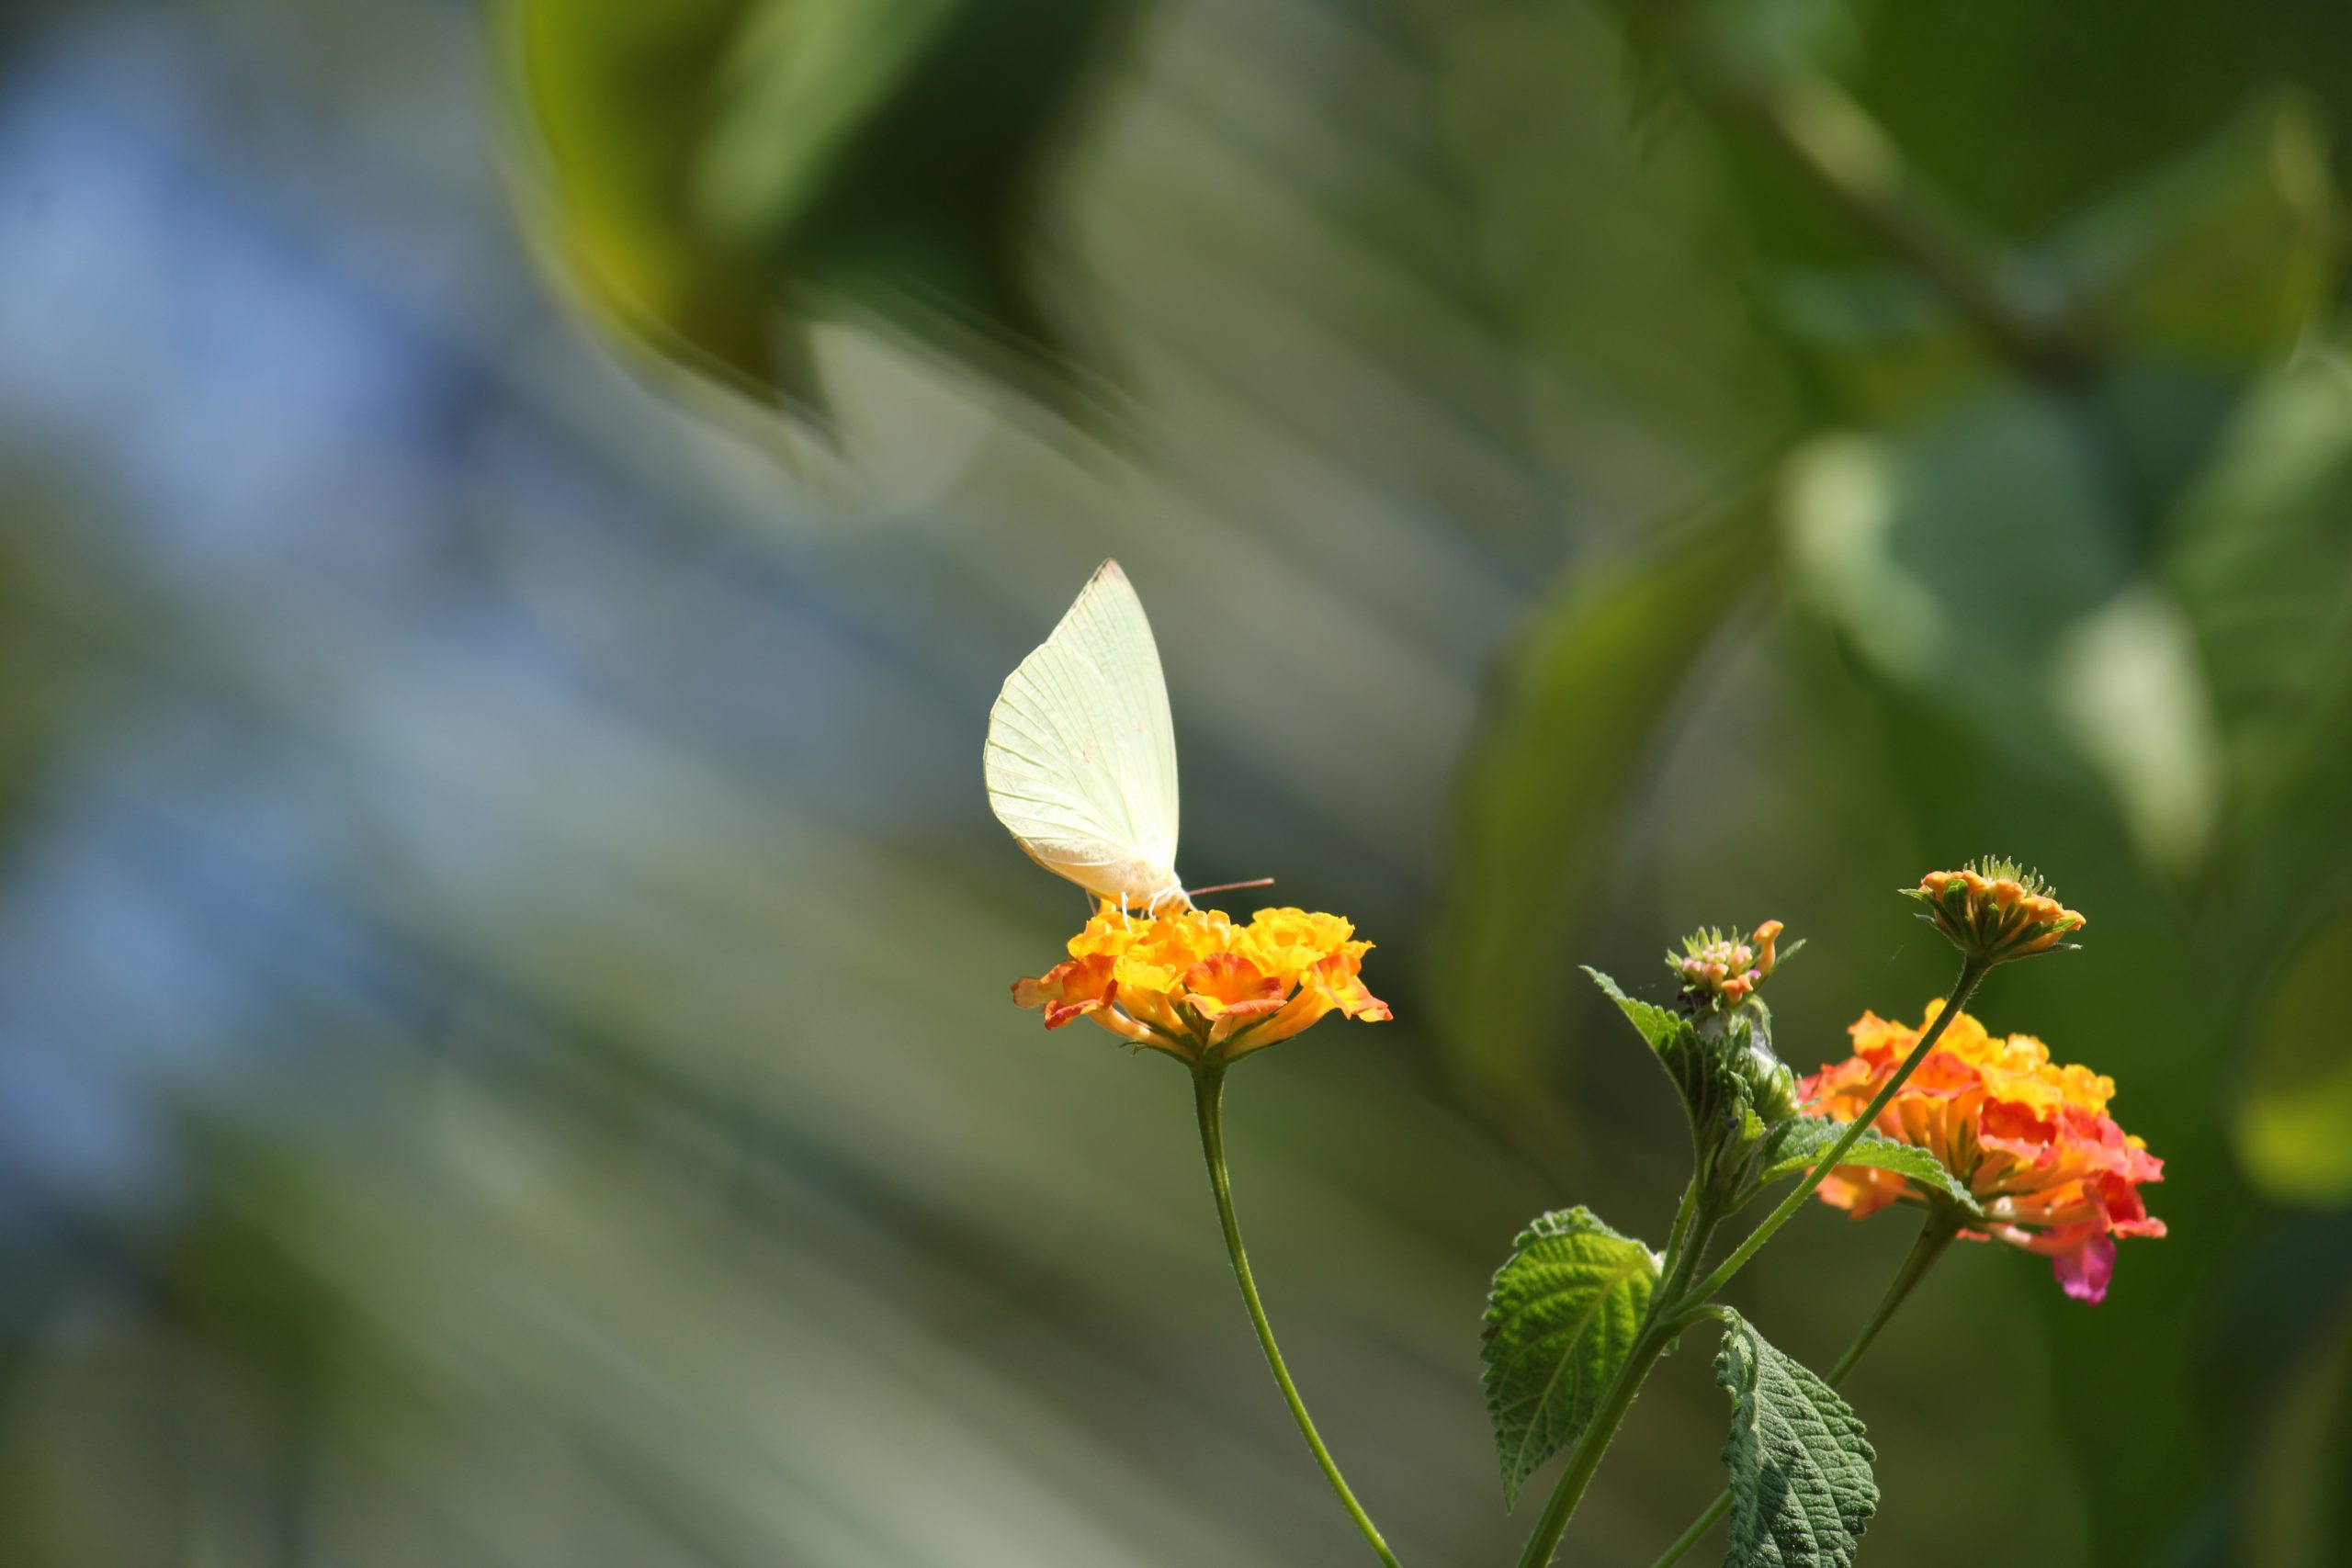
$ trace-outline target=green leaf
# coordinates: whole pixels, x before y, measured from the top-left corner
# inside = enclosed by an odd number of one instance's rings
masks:
[[[1928,1150],[1897,1141],[1871,1129],[1864,1132],[1839,1159],[1840,1166],[1860,1166],[1889,1170],[1924,1184],[1973,1214],[1982,1212],[1971,1191]],[[1843,1134],[1847,1124],[1826,1118],[1807,1116],[1792,1119],[1774,1129],[1759,1157],[1757,1182],[1759,1187],[1802,1172],[1815,1165]]]
[[[2192,458],[2214,429],[2213,397],[2160,377],[2120,375],[2098,391],[2095,436],[2081,412],[2040,393],[2003,392],[1884,436],[1826,435],[1793,455],[1787,469],[1789,557],[1801,602],[1840,630],[1862,663],[1890,683],[2016,747],[2072,757],[2103,778],[2133,845],[2153,863],[2175,873],[2194,865],[2210,846],[2222,802],[2212,702],[2190,622],[2144,576],[2146,539],[2100,465],[2126,462],[2151,491],[2173,482],[2159,470]]]
[[[1027,264],[1046,211],[1045,186],[1090,66],[1136,0],[1038,0],[1015,7],[957,0],[505,0],[510,120],[526,134],[521,196],[545,253],[601,325],[656,361],[820,420],[826,406],[810,352],[809,328],[819,318],[876,317],[933,348],[1044,396],[1062,398],[1078,385],[1071,355],[1035,288]]]
[[[1689,1021],[1667,1009],[1629,997],[1610,976],[1585,965],[1584,970],[1619,1008],[1654,1050],[1663,1056],[1672,1050],[1682,1050],[1681,1037],[1689,1036],[1695,1042],[1695,1032]]]
[[[2332,294],[2343,249],[2324,134],[2308,104],[2290,99],[2261,104],[2207,141],[2065,228],[2045,249],[2052,270],[2108,331],[2145,355],[2242,373],[2288,354]]]
[[[1681,1094],[1702,1152],[1702,1169],[1736,1173],[1747,1152],[1768,1134],[1767,1113],[1786,1118],[1793,1105],[1787,1088],[1792,1080],[1770,1046],[1768,1012],[1758,998],[1738,1011],[1695,1021],[1673,1010],[1628,997],[1609,976],[1587,966],[1585,970],[1643,1036]]]
[[[1856,1561],[1860,1535],[1878,1507],[1879,1492],[1871,1470],[1875,1455],[1860,1419],[1825,1381],[1770,1345],[1738,1314],[1724,1309],[1726,1330],[1715,1360],[1716,1382],[1733,1396],[1731,1434],[1722,1451],[1732,1495],[1728,1568],[1849,1568]]]
[[[2352,1121],[2352,1051],[2341,1024],[2342,977],[2352,971],[2352,915],[2341,915],[2321,925],[2300,942],[2266,988],[2268,994],[2253,1030],[2252,1050],[2240,1075],[2243,1088],[2231,1129],[2246,1176],[2263,1194],[2282,1202],[2330,1207],[2352,1201],[2352,1142],[2343,1134]]]
[[[1536,1080],[1540,1051],[1560,999],[1557,954],[1583,906],[1604,884],[1622,804],[1691,671],[1725,615],[1745,596],[1770,558],[1770,531],[1758,497],[1711,514],[1690,526],[1654,534],[1645,548],[1577,567],[1528,626],[1457,789],[1457,850],[1433,953],[1446,993],[1449,1045],[1461,1062],[1498,1089],[1525,1093]]]
[[[1472,218],[1478,297],[1492,308],[1542,392],[1530,412],[1536,456],[1560,482],[1605,515],[1644,520],[1703,493],[1788,440],[1801,415],[1803,393],[1755,308],[1753,214],[1725,174],[1721,130],[1690,110],[1651,40],[1666,30],[1624,15],[1632,6],[1514,5],[1447,7],[1446,47],[1435,53],[1433,114]],[[1595,243],[1589,215],[1611,213],[1610,243]]]
[[[2159,367],[2218,378],[2245,377],[2286,356],[2327,307],[2342,270],[2343,243],[2324,136],[2307,105],[2274,100],[2260,104],[2204,142],[2161,164],[2010,258],[1998,283],[2018,308],[2041,312],[2057,300],[2097,325],[2103,343],[2143,368]],[[1766,298],[1778,321],[1802,347],[1852,423],[1887,424],[1951,407],[2000,383],[2006,372],[1977,334],[1912,267],[1874,265],[1848,271],[1791,270],[1774,282]]]
[[[1484,1321],[1484,1384],[1509,1501],[1535,1469],[1582,1435],[1611,1379],[1630,1353],[1658,1280],[1658,1260],[1642,1243],[1620,1235],[1583,1207],[1542,1215],[1517,1238],[1511,1256],[1495,1276]]]
[[[1724,1133],[1742,1124],[1741,1111],[1746,1109],[1745,1085],[1722,1068],[1720,1053],[1702,1035],[1692,1021],[1671,1010],[1629,997],[1606,975],[1586,965],[1585,970],[1639,1032],[1679,1089],[1695,1129],[1713,1129],[1728,1116]]]
[[[2346,584],[2352,571],[2352,397],[2342,372],[2341,337],[2269,378],[2248,398],[2172,519],[2162,569],[2166,586],[2183,608],[2210,681],[2231,785],[2244,809],[2265,814],[2343,758],[2352,702],[2352,615],[2346,613]]]
[[[814,415],[821,407],[802,321],[775,299],[751,260],[718,243],[700,223],[693,201],[698,153],[709,132],[711,84],[756,6],[750,0],[676,0],[658,6],[510,0],[503,16],[508,120],[519,137],[516,197],[542,255],[594,323],[639,358]]]

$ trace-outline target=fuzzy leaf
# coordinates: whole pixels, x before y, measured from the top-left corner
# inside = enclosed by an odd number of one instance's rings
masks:
[[[1654,1050],[1664,1057],[1678,1042],[1679,1036],[1693,1032],[1690,1021],[1668,1010],[1630,997],[1608,976],[1587,965],[1585,971],[1619,1008]]]
[[[1586,971],[1616,1004],[1649,1044],[1682,1096],[1695,1134],[1711,1158],[1745,1150],[1767,1135],[1768,1123],[1758,1112],[1749,1078],[1750,1047],[1763,1017],[1762,1009],[1698,1023],[1672,1010],[1628,997],[1609,976],[1588,967]],[[1769,1038],[1762,1044],[1769,1056]]]
[[[1894,1140],[1872,1129],[1865,1132],[1840,1157],[1840,1166],[1860,1166],[1889,1170],[1926,1185],[1971,1213],[1982,1213],[1972,1193],[1928,1150]],[[1805,1170],[1817,1162],[1845,1131],[1845,1124],[1825,1117],[1798,1117],[1775,1128],[1759,1161],[1757,1181],[1760,1187]]]
[[[1618,1234],[1587,1209],[1581,1207],[1541,1215],[1517,1238],[1511,1257],[1496,1274],[1484,1321],[1484,1383],[1509,1502],[1530,1474],[1581,1435],[1611,1377],[1629,1354],[1658,1280],[1658,1261],[1642,1243]]]
[[[1860,1420],[1826,1382],[1770,1345],[1737,1314],[1725,1311],[1726,1330],[1715,1360],[1716,1382],[1732,1395],[1734,1409],[1730,1437],[1722,1451],[1732,1494],[1728,1568],[1849,1568],[1856,1562],[1860,1537],[1878,1507],[1879,1493],[1871,1468],[1875,1456]]]

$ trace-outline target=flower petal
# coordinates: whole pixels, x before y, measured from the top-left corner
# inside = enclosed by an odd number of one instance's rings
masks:
[[[2116,1252],[2113,1241],[2102,1233],[2086,1236],[2079,1246],[2052,1256],[2053,1273],[2067,1295],[2094,1306],[2104,1301],[2113,1271]]]

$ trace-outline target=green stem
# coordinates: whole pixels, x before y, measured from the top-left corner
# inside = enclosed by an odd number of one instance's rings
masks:
[[[1626,1361],[1618,1370],[1591,1421],[1574,1448],[1568,1462],[1520,1558],[1519,1568],[1544,1568],[1551,1561],[1572,1516],[1649,1371],[1675,1337],[1676,1330],[1655,1320],[1657,1297],[1653,1298],[1653,1321],[1646,1322]]]
[[[1874,1314],[1837,1361],[1826,1379],[1832,1387],[1841,1384],[1896,1311],[1953,1240],[1960,1229],[1956,1214],[1939,1204],[1931,1209],[1926,1224]],[[1722,1493],[1653,1563],[1650,1568],[1670,1568],[1696,1546],[1728,1511],[1732,1497],[1727,1489]]]
[[[1669,1272],[1683,1254],[1687,1237],[1699,1202],[1699,1185],[1695,1177],[1687,1186],[1673,1221],[1664,1256]]]
[[[1833,1366],[1826,1379],[1833,1387],[1840,1384],[1865,1354],[1894,1314],[1953,1241],[1962,1228],[1953,1209],[1938,1204],[1930,1213],[1903,1265],[1873,1314]]]
[[[1713,1299],[1799,1209],[1838,1164],[1843,1155],[1871,1128],[1962,1010],[1990,965],[1973,956],[1966,963],[1940,1013],[1887,1082],[1808,1173],[1726,1258],[1678,1304],[1676,1309]]]
[[[1595,1415],[1579,1438],[1522,1552],[1520,1568],[1542,1568],[1550,1562],[1574,1512],[1652,1366],[1690,1323],[1689,1314],[1668,1314],[1663,1309],[1677,1294],[1694,1269],[1717,1222],[1694,1177],[1679,1208],[1664,1262],[1664,1275],[1645,1316],[1633,1350],[1610,1384]]]
[[[1958,1014],[1990,966],[1973,957],[1966,962],[1942,1011],[1885,1085],[1789,1196],[1698,1286],[1684,1292],[1683,1283],[1695,1269],[1717,1218],[1694,1187],[1686,1195],[1675,1226],[1679,1248],[1669,1255],[1661,1286],[1654,1294],[1631,1354],[1613,1377],[1592,1420],[1578,1439],[1521,1558],[1519,1568],[1543,1568],[1549,1563],[1574,1512],[1646,1375],[1661,1354],[1722,1288],[1794,1213],[1883,1111]],[[1890,1306],[1866,1332],[1873,1337]]]
[[[1349,1487],[1315,1426],[1283,1359],[1248,1262],[1231,1197],[1222,1137],[1220,1100],[1225,1067],[1212,1063],[1194,1069],[1195,1098],[1203,1149],[1233,1270],[1269,1367],[1301,1432],[1333,1490],[1385,1568],[1401,1568],[1398,1561]]]
[[[1980,234],[1951,209],[1924,190],[1892,139],[1831,77],[1800,69],[1770,82],[1726,72],[1713,73],[1711,83],[1720,101],[1745,117],[1828,197],[1903,259],[1999,355],[2037,381],[2061,388],[2080,385],[2094,364],[2095,351],[2087,328],[2071,313],[2071,304],[2045,287],[2050,298],[2026,301],[2003,281],[2000,262]]]

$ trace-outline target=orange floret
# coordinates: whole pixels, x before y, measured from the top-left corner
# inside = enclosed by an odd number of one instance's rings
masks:
[[[1359,968],[1373,943],[1354,939],[1352,924],[1340,917],[1288,908],[1258,910],[1247,926],[1237,926],[1222,911],[1185,909],[1145,919],[1106,903],[1068,945],[1069,959],[1039,978],[1024,978],[1013,986],[1014,999],[1024,1007],[1043,1007],[1048,1029],[1084,1016],[1135,1043],[1167,1051],[1193,1063],[1231,1060],[1298,1033],[1331,1012],[1367,1021],[1386,1021],[1390,1010],[1363,986]]]

